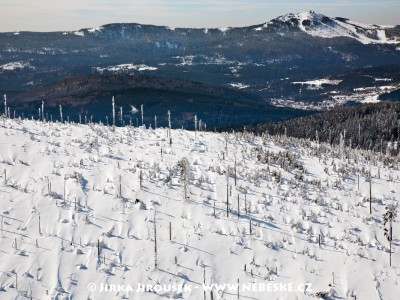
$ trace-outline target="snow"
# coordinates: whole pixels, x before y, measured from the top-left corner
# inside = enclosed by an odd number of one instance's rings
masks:
[[[229,85],[232,87],[240,89],[244,89],[249,87],[251,86],[243,83],[230,83]]]
[[[355,39],[364,44],[369,44],[373,43],[382,44],[399,44],[400,40],[387,38],[385,29],[394,28],[390,26],[370,25],[356,22],[349,20],[343,21],[336,18],[332,19],[327,23],[322,22],[323,18],[327,18],[324,15],[312,12],[303,12],[294,14],[293,13],[284,15],[277,19],[284,22],[289,22],[294,18],[298,19],[299,24],[297,25],[299,29],[311,35],[326,38],[346,37]],[[362,32],[376,33],[377,38],[372,38],[364,33]],[[302,22],[306,20],[311,21],[311,26],[304,26]]]
[[[269,28],[267,27],[273,23],[271,22],[267,22],[262,25],[263,26],[257,27],[253,30],[255,31],[261,31],[267,28]]]
[[[99,32],[104,28],[102,27],[95,27],[97,28],[92,28],[88,29],[89,34],[90,33],[94,33]]]
[[[374,94],[376,95],[369,95],[364,98],[365,99],[360,102],[362,103],[375,103],[380,102],[379,98],[378,100],[379,94]]]
[[[390,82],[392,81],[392,78],[375,78],[375,81],[379,81]]]
[[[376,88],[374,87],[362,87],[358,88],[354,88],[353,91],[358,92],[368,91],[373,90]]]
[[[294,101],[291,99],[274,98],[269,100],[271,104],[278,107],[288,107],[297,109],[322,111],[329,110],[344,106],[350,103],[370,103],[379,102],[379,96],[385,93],[394,91],[400,88],[399,84],[395,84],[391,85],[386,85],[354,88],[352,93],[347,93],[349,92],[344,93],[337,91],[330,91],[326,93],[324,99],[315,104],[308,101]],[[303,82],[291,82],[298,84],[306,85],[306,89],[316,90],[323,88],[321,82],[326,82],[323,78],[322,80],[315,80]],[[390,80],[381,80],[383,82],[390,82]],[[370,76],[370,77],[375,79],[374,77]],[[302,85],[300,92],[303,87]],[[384,78],[376,78],[380,79]]]
[[[12,62],[1,65],[0,66],[0,70],[7,71],[12,71],[20,69],[28,68],[32,69],[36,69],[28,63],[27,62],[19,61],[15,61],[17,62]]]
[[[2,299],[203,299],[202,283],[236,284],[239,278],[241,285],[253,284],[251,291],[241,288],[240,299],[318,299],[316,293],[325,291],[342,299],[349,299],[356,294],[358,299],[397,299],[400,292],[399,222],[395,220],[392,252],[393,267],[389,267],[388,243],[384,236],[382,217],[387,204],[397,203],[400,192],[400,173],[397,162],[382,163],[387,158],[341,147],[278,137],[171,130],[173,145],[169,145],[168,129],[116,128],[114,133],[110,127],[95,124],[82,125],[6,119],[0,122],[0,187],[1,241],[0,282]],[[173,284],[186,287],[185,291],[136,292],[137,283],[152,286]],[[184,199],[182,174],[178,162],[187,157],[189,199]],[[217,292],[214,285],[214,299],[237,299],[237,288],[231,286]],[[232,194],[229,198],[230,213],[226,215],[226,170]],[[367,180],[369,167],[372,174],[372,214],[369,213],[369,184]],[[154,268],[154,224],[157,232],[158,265]],[[119,290],[100,291],[102,284],[125,286]],[[267,291],[256,291],[263,284],[271,285]],[[237,162],[237,185],[234,180],[235,158]],[[360,192],[357,188],[357,174],[360,174]],[[169,224],[172,224],[172,241],[169,237]],[[286,291],[289,284],[294,285],[294,291]],[[305,283],[310,283],[311,290],[305,289]],[[372,163],[365,159],[372,156]],[[140,189],[140,173],[143,179]]]
[[[250,60],[244,61],[239,61],[227,59],[224,55],[218,53],[211,56],[198,54],[194,55],[176,56],[172,57],[179,61],[179,63],[168,63],[168,65],[175,65],[179,66],[192,65],[227,65],[229,66],[234,65],[236,69],[240,70],[244,66],[249,65],[259,67],[265,66],[265,64],[257,63]],[[232,66],[228,68],[232,71]],[[242,44],[238,44],[239,46],[243,46]]]
[[[343,81],[341,80],[321,79],[315,79],[317,80],[313,80],[302,82],[292,82],[292,84],[310,85],[311,85],[315,86],[320,87],[324,84],[329,85],[338,85],[338,84]]]
[[[230,27],[219,27],[218,30],[224,33],[228,31],[229,29],[230,31]]]
[[[393,25],[380,25],[366,24],[350,20],[345,21],[350,24],[355,25],[355,26],[364,28],[372,30],[378,28],[376,27],[388,29],[395,28],[395,26]]]
[[[83,31],[77,31],[73,32],[74,35],[84,37],[85,35]]]
[[[379,89],[382,90],[387,90],[391,91],[397,88],[394,86],[389,85],[387,86],[380,86]]]
[[[157,67],[153,67],[143,64],[136,65],[134,64],[121,64],[119,65],[103,67],[98,67],[94,68],[96,71],[102,74],[105,71],[113,72],[118,73],[132,71],[140,71],[138,72],[147,71],[153,71],[158,69]]]

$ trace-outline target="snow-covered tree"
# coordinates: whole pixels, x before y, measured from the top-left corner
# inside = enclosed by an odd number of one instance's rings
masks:
[[[397,214],[396,206],[392,204],[391,204],[386,207],[386,212],[383,216],[385,229],[384,227],[384,236],[386,237],[390,244],[389,252],[390,256],[390,267],[391,265],[392,244],[393,234],[392,230],[393,226],[393,220],[396,218]]]

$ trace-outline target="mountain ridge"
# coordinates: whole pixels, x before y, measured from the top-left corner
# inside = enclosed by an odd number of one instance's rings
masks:
[[[372,67],[382,67],[382,72],[373,78],[387,79],[391,86],[386,92],[394,91],[400,83],[397,79],[396,72],[385,72],[385,66],[400,64],[400,48],[397,44],[385,43],[381,30],[385,30],[386,41],[397,38],[398,27],[369,27],[352,22],[351,29],[343,27],[349,22],[342,18],[330,18],[316,13],[286,14],[267,23],[237,28],[199,29],[184,29],[140,24],[126,25],[119,23],[79,31],[44,33],[0,33],[0,94],[7,94],[12,102],[13,97],[51,84],[67,78],[99,74],[173,78],[188,81],[200,82],[206,85],[239,90],[260,97],[266,104],[295,103],[292,107],[310,109],[320,106],[331,107],[340,106],[349,91],[366,87],[344,82],[337,85],[324,85],[314,86],[309,82],[324,82],[328,79],[358,69],[366,69]],[[329,33],[332,27],[347,36],[327,38],[321,37],[321,28]],[[380,43],[370,43],[375,37]],[[368,43],[359,42],[363,38],[367,39]],[[356,101],[363,103],[362,95]],[[371,80],[358,80],[370,84]],[[380,40],[376,32],[381,32]],[[373,99],[380,95],[373,94]]]
[[[104,24],[97,27],[92,27],[82,28],[78,30],[64,31],[54,31],[54,33],[73,34],[78,36],[82,36],[86,33],[90,33],[95,34],[107,29],[118,26],[125,27],[152,27],[161,28],[173,31],[201,30],[206,33],[214,31],[218,31],[225,32],[231,30],[241,30],[252,29],[257,31],[278,25],[283,23],[293,27],[297,27],[301,30],[312,35],[313,33],[309,28],[316,27],[325,27],[326,30],[332,30],[331,35],[319,35],[323,37],[348,37],[355,38],[363,43],[372,43],[370,42],[381,43],[386,42],[396,44],[400,44],[400,35],[391,40],[379,39],[379,33],[375,32],[378,30],[383,31],[392,29],[396,29],[400,30],[400,25],[387,25],[369,24],[353,21],[351,19],[340,17],[329,17],[323,14],[312,11],[306,12],[288,13],[263,23],[244,26],[214,27],[174,27],[163,25],[144,24],[135,22],[129,23],[120,23],[120,22]],[[47,32],[24,31],[15,31],[13,32],[0,32],[3,33],[12,33],[16,35],[23,33],[45,33]],[[369,36],[360,37],[358,30],[364,30],[376,31],[372,33],[368,32]],[[333,27],[341,27],[335,31]],[[370,35],[376,35],[375,39]],[[352,26],[355,28],[348,28]]]

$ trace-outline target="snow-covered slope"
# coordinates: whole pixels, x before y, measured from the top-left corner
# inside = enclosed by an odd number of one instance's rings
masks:
[[[397,299],[400,291],[399,223],[394,223],[392,267],[389,267],[388,243],[384,235],[382,216],[388,203],[397,203],[400,190],[398,163],[386,157],[340,148],[289,139],[236,134],[225,134],[172,130],[170,144],[167,129],[119,128],[114,132],[108,127],[97,125],[72,125],[29,121],[7,120],[0,122],[0,204],[1,224],[0,299],[204,299],[203,284],[223,284],[213,288],[213,297],[206,291],[206,299],[237,299],[237,283],[239,279],[239,299],[317,299],[317,292],[328,292],[331,298],[352,299]],[[369,214],[369,184],[366,180],[370,164],[372,175],[372,214]],[[156,292],[136,291],[138,284],[151,286]],[[188,198],[184,198],[184,174],[187,174]],[[183,292],[169,291],[173,287],[184,286]],[[155,268],[155,243],[157,247],[157,268]],[[108,291],[101,291],[103,283],[108,285]],[[357,173],[360,179],[360,192],[357,185]],[[183,165],[188,165],[187,172],[182,172]],[[227,216],[227,190],[229,211]]]
[[[303,12],[299,13],[292,13],[281,16],[271,22],[283,22],[292,26],[297,27],[303,31],[313,36],[325,38],[346,37],[355,39],[364,44],[376,43],[389,44],[396,44],[400,43],[400,39],[398,36],[388,37],[386,33],[387,30],[395,28],[394,26],[374,25],[369,25],[356,22],[343,18],[330,18],[322,14],[311,12]]]

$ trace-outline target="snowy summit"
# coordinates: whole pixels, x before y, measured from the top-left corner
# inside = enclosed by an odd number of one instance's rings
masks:
[[[364,44],[376,43],[389,44],[396,44],[400,43],[400,40],[398,36],[392,37],[387,32],[387,30],[393,29],[395,26],[377,25],[369,25],[351,21],[351,20],[344,18],[331,18],[321,14],[310,11],[309,12],[291,13],[281,16],[271,21],[272,23],[277,22],[282,22],[288,24],[293,27],[296,27],[305,32],[313,36],[325,38],[346,37],[355,39]]]

